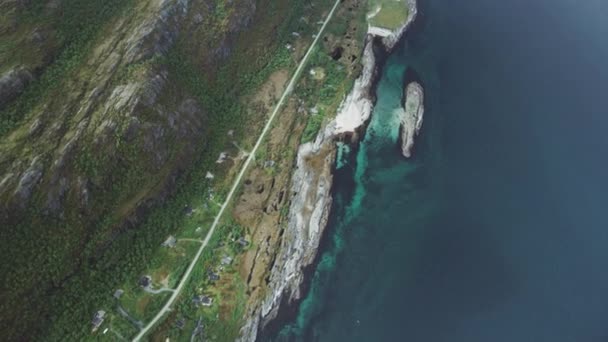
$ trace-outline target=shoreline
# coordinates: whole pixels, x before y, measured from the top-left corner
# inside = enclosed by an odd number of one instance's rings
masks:
[[[356,79],[352,89],[338,109],[337,116],[321,130],[314,141],[300,145],[296,159],[296,166],[293,173],[291,190],[292,194],[288,217],[288,222],[275,263],[269,275],[269,293],[258,305],[246,314],[246,321],[241,330],[241,335],[237,341],[252,342],[266,332],[277,331],[282,323],[297,315],[297,308],[310,286],[310,281],[319,257],[319,248],[327,238],[325,232],[332,206],[333,178],[336,172],[335,161],[337,151],[336,142],[342,141],[356,148],[369,123],[376,100],[376,88],[386,59],[403,38],[417,17],[416,0],[409,0],[410,11],[404,25],[389,35],[375,35],[371,25],[366,35],[362,58],[363,69],[360,76]]]

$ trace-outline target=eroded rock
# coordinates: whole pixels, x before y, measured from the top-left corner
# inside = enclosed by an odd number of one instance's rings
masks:
[[[23,207],[26,205],[30,198],[34,187],[38,184],[43,174],[43,165],[40,156],[36,156],[38,157],[33,158],[29,166],[21,176],[18,183],[17,187],[14,192],[14,193],[20,200],[19,206]]]
[[[422,86],[416,82],[410,82],[405,89],[405,95],[404,108],[400,113],[400,132],[401,148],[403,156],[407,158],[411,157],[415,138],[419,133],[422,127],[424,111],[424,92]]]
[[[9,70],[0,77],[0,109],[2,109],[23,92],[29,83],[33,80],[33,76],[30,71],[23,67],[16,67]]]

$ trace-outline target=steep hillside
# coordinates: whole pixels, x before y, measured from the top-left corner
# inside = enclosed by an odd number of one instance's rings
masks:
[[[3,284],[0,293],[0,331],[4,340],[77,340],[90,329],[90,317],[99,304],[109,300],[108,292],[126,278],[138,273],[169,230],[178,225],[193,194],[204,192],[205,183],[200,181],[218,153],[229,143],[228,131],[238,140],[247,126],[254,128],[261,117],[233,99],[250,94],[278,64],[289,62],[290,56],[280,47],[298,21],[303,6],[314,6],[314,2],[259,0],[5,0],[0,3],[0,217]]]

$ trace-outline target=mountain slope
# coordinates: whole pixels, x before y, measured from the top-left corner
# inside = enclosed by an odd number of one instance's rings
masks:
[[[23,0],[0,2],[0,203],[1,251],[5,261],[1,270],[5,277],[0,293],[0,329],[7,340],[49,338],[54,339],[79,338],[89,327],[89,316],[119,280],[137,273],[168,230],[179,221],[190,195],[203,189],[200,183],[192,184],[193,180],[203,178],[205,168],[228,142],[227,132],[234,129],[236,137],[242,135],[245,123],[257,121],[234,98],[251,91],[272,63],[280,63],[282,56],[276,52],[290,25],[297,23],[299,9],[306,5],[294,0],[271,1],[237,0],[229,2],[209,0],[105,0]]]

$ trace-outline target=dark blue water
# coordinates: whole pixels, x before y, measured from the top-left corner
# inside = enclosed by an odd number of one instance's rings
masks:
[[[567,342],[608,341],[608,67],[608,0],[420,0],[425,21],[388,60],[378,90],[378,104],[361,147],[346,157],[336,175],[335,199],[327,240],[311,283],[311,291],[301,304],[296,319],[286,323],[276,340],[331,341]],[[399,106],[403,75],[407,68],[416,69],[427,91],[427,113],[414,158],[407,162],[398,154],[395,112]]]

